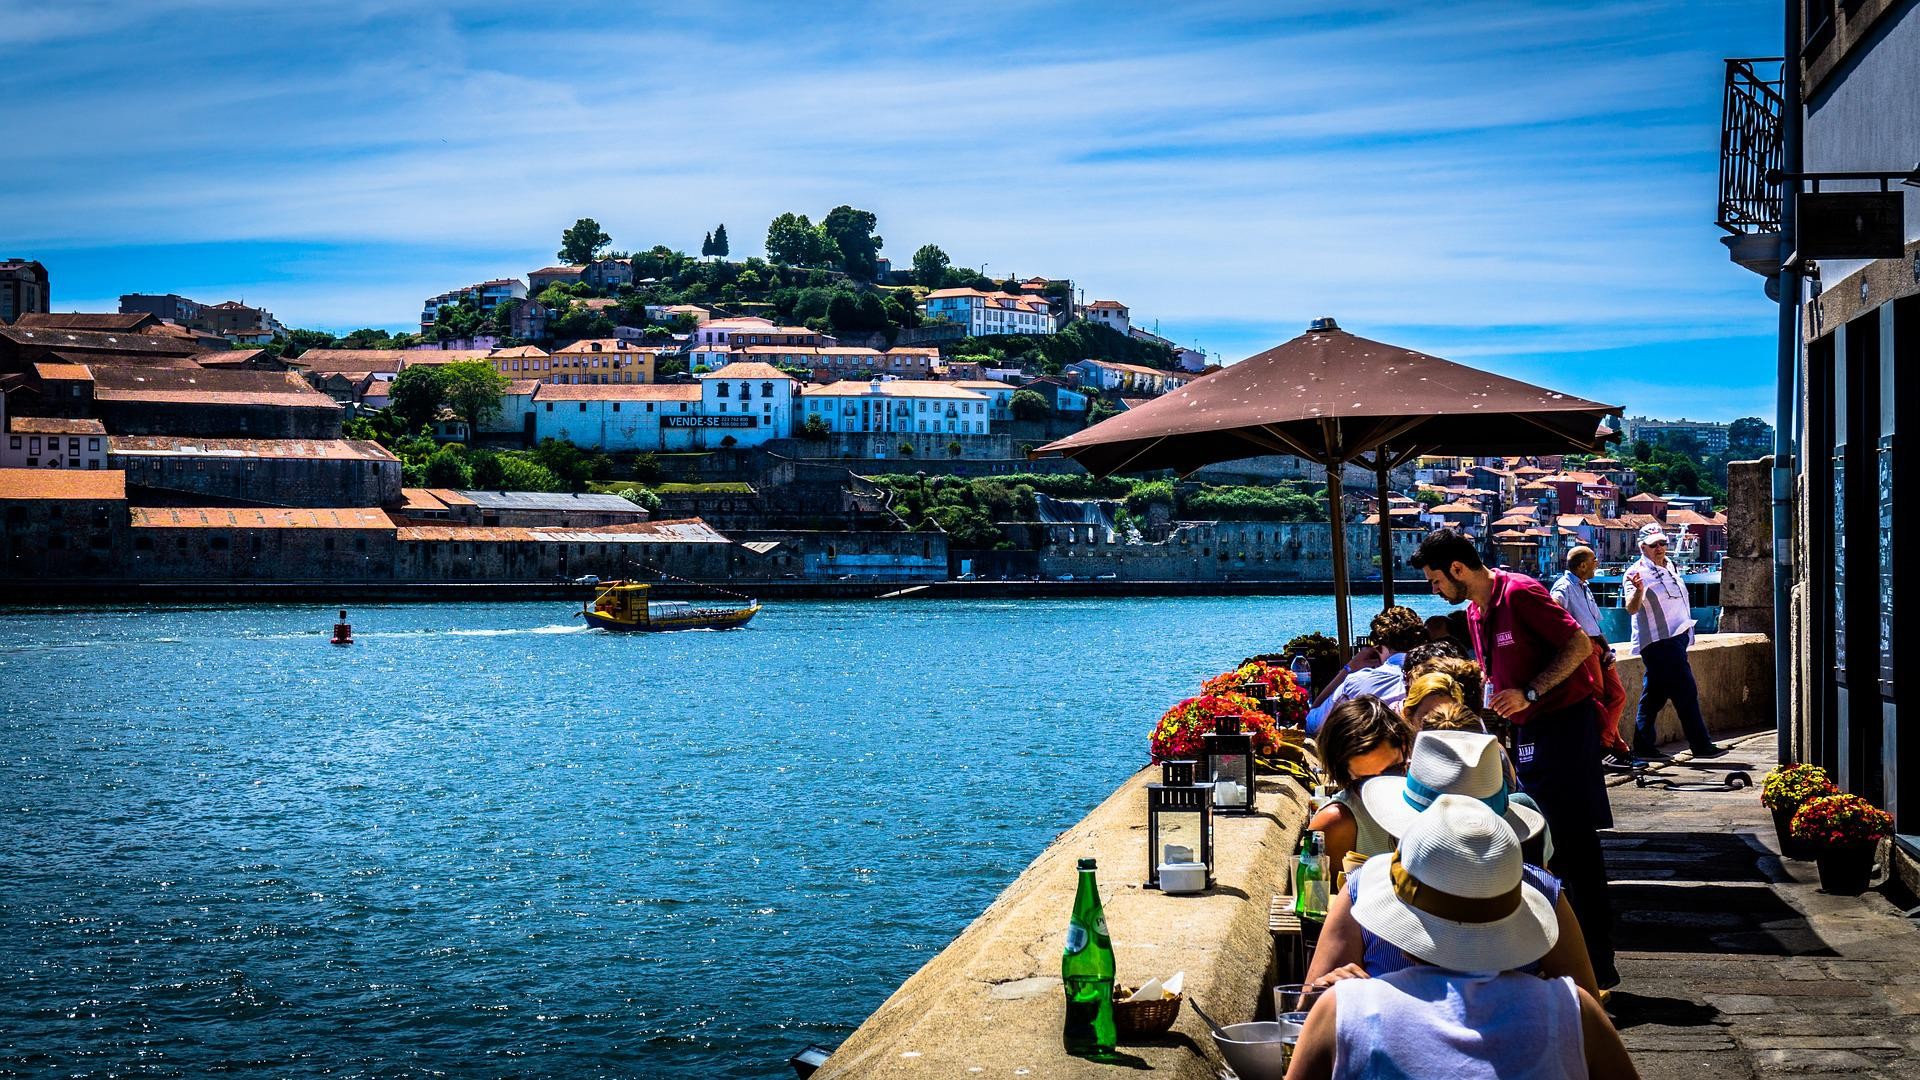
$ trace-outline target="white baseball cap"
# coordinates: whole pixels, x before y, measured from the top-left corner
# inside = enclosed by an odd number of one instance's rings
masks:
[[[1659,543],[1669,543],[1669,538],[1662,525],[1657,522],[1651,522],[1641,527],[1638,534],[1638,543],[1642,546],[1648,546]]]

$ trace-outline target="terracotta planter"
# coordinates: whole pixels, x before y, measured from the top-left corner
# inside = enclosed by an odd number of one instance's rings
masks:
[[[1818,853],[1818,848],[1808,842],[1795,839],[1791,834],[1790,823],[1797,806],[1784,810],[1771,810],[1781,853],[1785,858],[1803,861],[1813,861]]]
[[[1873,874],[1878,845],[1877,841],[1854,845],[1822,848],[1816,856],[1822,890],[1830,894],[1854,896],[1867,891]]]

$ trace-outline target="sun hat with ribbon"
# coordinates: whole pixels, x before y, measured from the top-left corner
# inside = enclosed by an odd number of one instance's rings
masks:
[[[1416,959],[1453,971],[1469,973],[1501,972],[1516,969],[1544,957],[1558,939],[1558,925],[1552,900],[1523,880],[1523,857],[1513,833],[1480,799],[1443,793],[1428,811],[1418,814],[1394,854],[1370,859],[1361,869],[1353,915],[1362,927]]]
[[[1359,793],[1369,815],[1390,835],[1404,837],[1416,818],[1444,794],[1465,795],[1481,801],[1510,825],[1519,841],[1525,842],[1539,835],[1545,826],[1544,817],[1536,810],[1511,800],[1498,739],[1491,735],[1464,731],[1433,731],[1420,733],[1414,742],[1405,775],[1379,775],[1364,782]]]

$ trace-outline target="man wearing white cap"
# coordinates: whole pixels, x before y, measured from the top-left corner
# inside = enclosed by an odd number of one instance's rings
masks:
[[[1658,756],[1655,723],[1660,712],[1671,700],[1695,758],[1720,757],[1727,752],[1712,742],[1699,706],[1698,692],[1687,654],[1695,626],[1686,584],[1668,558],[1669,538],[1660,522],[1649,522],[1637,534],[1641,556],[1625,573],[1626,607],[1631,619],[1631,649],[1643,660],[1643,691],[1637,712],[1633,750],[1636,757],[1644,759]]]
[[[1373,858],[1363,867],[1353,914],[1358,923],[1417,962],[1383,977],[1341,980],[1313,1006],[1299,1039],[1287,1080],[1358,1077],[1632,1077],[1638,1074],[1598,1000],[1567,977],[1544,979],[1516,971],[1546,955],[1559,937],[1553,903],[1525,880],[1521,852],[1514,831],[1478,798],[1443,793],[1413,819],[1395,854]]]

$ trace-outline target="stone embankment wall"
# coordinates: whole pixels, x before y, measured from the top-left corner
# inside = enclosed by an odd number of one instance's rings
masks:
[[[1223,1023],[1251,1017],[1259,1001],[1272,953],[1268,921],[1269,899],[1287,888],[1287,862],[1305,818],[1305,795],[1288,779],[1262,778],[1256,816],[1216,818],[1217,886],[1205,894],[1172,897],[1141,887],[1146,875],[1145,785],[1159,777],[1156,767],[1134,775],[1084,820],[1060,836],[971,926],[902,985],[828,1060],[817,1080],[851,1077],[965,1077],[969,1076],[1110,1077],[1116,1068],[1066,1056],[1060,1044],[1065,1002],[1059,973],[1063,935],[1077,885],[1077,859],[1096,857],[1105,915],[1116,954],[1119,982],[1132,985],[1185,970],[1187,991]],[[1221,1066],[1206,1029],[1192,1009],[1184,1005],[1172,1033],[1147,1045],[1121,1047],[1134,1066],[1166,1075],[1213,1080]]]
[[[1700,691],[1701,710],[1711,732],[1741,731],[1772,724],[1774,717],[1773,645],[1769,635],[1754,633],[1701,635],[1689,650],[1689,660]],[[1640,658],[1630,655],[1626,644],[1613,646],[1627,697],[1620,720],[1622,735],[1631,742],[1641,695],[1644,667]],[[1683,739],[1675,709],[1669,704],[1656,719],[1657,740],[1664,743]]]
[[[1246,1020],[1258,1014],[1273,950],[1267,919],[1270,897],[1287,891],[1288,862],[1305,819],[1304,793],[1288,779],[1262,778],[1259,816],[1216,819],[1217,886],[1207,894],[1175,898],[1145,889],[1145,785],[1158,776],[1153,768],[1134,775],[1081,822],[1060,835],[965,931],[897,989],[829,1058],[818,1079],[973,1076],[1111,1077],[1115,1067],[1068,1057],[1059,1045],[1064,1012],[1058,958],[1077,882],[1076,859],[1097,857],[1105,913],[1114,943],[1120,984],[1134,984],[1184,969],[1187,989],[1223,1024]],[[1717,733],[1751,729],[1772,719],[1771,642],[1764,634],[1704,635],[1689,652],[1708,725]],[[1204,1026],[1190,1007],[1183,1007],[1173,1032],[1146,1045],[1121,1045],[1125,1068],[1213,1080],[1223,1067]],[[1642,671],[1639,659],[1621,655],[1621,674],[1630,692],[1622,723],[1630,735]],[[1679,738],[1677,722],[1670,707],[1658,721],[1663,739]]]
[[[1332,579],[1332,527],[1326,522],[1284,523],[1207,521],[1178,523],[1164,542],[1130,544],[1095,525],[1059,524],[1048,526],[1048,544],[1039,557],[1041,576],[1051,578],[1069,573],[1082,579],[1111,575],[1126,581],[1321,580]],[[1349,574],[1356,578],[1378,577],[1377,531],[1371,526],[1349,525],[1347,530]]]

